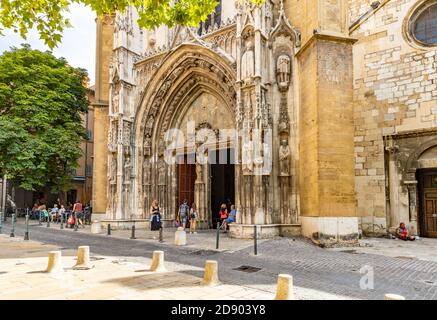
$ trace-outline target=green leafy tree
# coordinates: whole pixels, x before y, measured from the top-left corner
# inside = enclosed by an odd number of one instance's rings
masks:
[[[71,181],[71,172],[77,167],[77,161],[82,153],[80,146],[81,142],[86,137],[85,130],[82,124],[81,114],[87,111],[88,102],[84,85],[87,74],[85,70],[69,66],[66,60],[54,57],[50,52],[44,52],[33,50],[26,44],[21,48],[12,48],[0,55],[0,175],[4,174],[22,188],[30,190],[49,184],[54,192],[67,190]]]
[[[65,16],[70,5],[76,3],[88,6],[99,15],[112,14],[117,11],[123,12],[130,6],[135,7],[139,15],[138,23],[140,27],[151,28],[157,27],[163,24],[171,27],[177,24],[184,26],[197,26],[201,22],[206,20],[207,16],[214,11],[218,3],[218,0],[0,0],[0,32],[6,28],[11,28],[25,38],[29,29],[36,27],[40,36],[50,48],[53,48],[56,44],[60,42],[62,33],[64,29],[71,26],[69,20]],[[258,5],[264,2],[264,0],[249,0],[254,4]]]

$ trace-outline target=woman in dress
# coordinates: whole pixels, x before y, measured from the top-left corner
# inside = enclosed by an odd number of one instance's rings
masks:
[[[160,210],[157,200],[154,200],[150,209],[151,218],[150,216],[151,231],[159,231],[162,226]],[[154,236],[153,239],[156,239],[156,236]]]

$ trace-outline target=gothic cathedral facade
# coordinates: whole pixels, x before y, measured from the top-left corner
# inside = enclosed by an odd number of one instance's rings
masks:
[[[259,8],[248,1],[222,0],[213,14],[197,28],[165,27],[149,30],[138,28],[136,10],[97,19],[97,40],[93,204],[94,213],[102,222],[122,227],[133,220],[147,225],[152,201],[157,200],[166,223],[171,226],[183,199],[197,205],[201,227],[210,228],[216,225],[221,203],[236,205],[238,221],[230,225],[230,236],[235,237],[252,237],[255,224],[261,237],[303,235],[320,244],[357,241],[360,234],[383,235],[402,222],[414,228],[419,235],[437,237],[437,0],[307,0],[267,0]]]

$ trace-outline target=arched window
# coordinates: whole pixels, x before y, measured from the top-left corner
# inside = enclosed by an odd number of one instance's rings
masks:
[[[422,45],[429,46],[433,46],[437,45],[437,1],[427,1],[415,11],[411,17],[410,24],[410,34],[414,39],[414,40]]]

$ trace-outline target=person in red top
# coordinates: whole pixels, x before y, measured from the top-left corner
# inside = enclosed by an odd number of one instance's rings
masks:
[[[74,205],[73,208],[73,216],[75,212],[76,213],[77,213],[78,224],[82,226],[84,229],[83,221],[82,223],[83,215],[83,206],[79,199],[78,199]]]
[[[414,235],[409,234],[409,233],[406,227],[405,228],[405,223],[400,223],[400,225],[397,229],[396,231],[396,235],[397,235],[399,239],[407,241],[407,240],[411,240],[411,241],[415,240],[415,239]]]
[[[220,213],[219,211],[220,224],[220,228],[223,227],[224,223],[224,222],[228,217],[227,207],[226,204],[223,203],[221,206]]]

